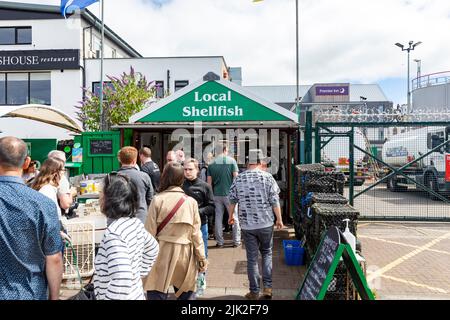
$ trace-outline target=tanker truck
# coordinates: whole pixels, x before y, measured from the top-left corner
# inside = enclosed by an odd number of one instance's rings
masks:
[[[384,144],[382,152],[382,158],[384,162],[397,169],[406,165],[421,157],[445,142],[449,140],[450,131],[450,127],[432,127],[420,128],[393,136]],[[431,153],[426,157],[401,171],[408,176],[408,177],[436,192],[446,196],[450,195],[450,141],[449,143]],[[401,175],[392,175],[387,182],[387,188],[393,192],[405,191],[414,184]],[[430,199],[437,200],[435,195],[429,193]]]

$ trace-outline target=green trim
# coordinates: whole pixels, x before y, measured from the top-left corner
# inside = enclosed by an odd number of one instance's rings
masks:
[[[171,101],[139,119],[135,123],[158,122],[226,122],[263,121],[292,121],[292,120],[265,105],[250,98],[240,92],[215,81],[209,81],[193,88],[184,94]]]
[[[317,295],[317,300],[323,300],[327,292],[329,286],[333,278],[336,269],[338,265],[343,252],[345,247],[341,244],[339,246],[333,261],[329,270],[326,278],[320,291],[318,297]]]
[[[352,278],[353,283],[361,297],[370,300],[375,300],[375,297],[374,297],[372,292],[369,287],[363,272],[351,247],[349,244],[344,244],[345,250],[348,255],[350,258],[352,264],[355,268],[357,273],[357,276],[361,282],[363,286],[362,288],[359,286],[358,279],[355,279],[353,274],[350,271],[350,274]],[[344,263],[345,261],[345,256],[344,258]],[[365,294],[366,296],[363,295]]]
[[[444,122],[440,121],[438,122],[316,122],[316,126],[325,127],[405,127],[412,126],[410,127],[419,126],[448,126],[450,122],[448,121]]]

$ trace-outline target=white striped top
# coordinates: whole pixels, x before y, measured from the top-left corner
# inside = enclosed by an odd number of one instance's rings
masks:
[[[143,285],[141,278],[147,276],[156,260],[159,250],[159,245],[155,238],[146,231],[141,221],[136,218],[121,218],[111,223],[105,233],[95,259],[95,272],[93,280],[96,300],[145,300]]]

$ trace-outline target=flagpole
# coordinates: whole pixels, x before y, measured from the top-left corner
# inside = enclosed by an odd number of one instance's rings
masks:
[[[103,97],[104,77],[103,78],[104,71],[103,73],[104,67],[104,0],[100,0],[101,2],[101,19],[102,23],[101,30],[101,48],[100,77],[100,93],[99,97],[100,103],[100,131],[105,131],[106,129],[105,119],[104,115],[103,104],[104,95]]]

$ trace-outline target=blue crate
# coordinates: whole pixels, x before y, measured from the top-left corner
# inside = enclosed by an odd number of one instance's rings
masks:
[[[285,259],[285,263],[290,266],[297,266],[304,265],[304,249],[305,248],[301,247],[301,242],[297,240],[283,240],[284,255]]]

